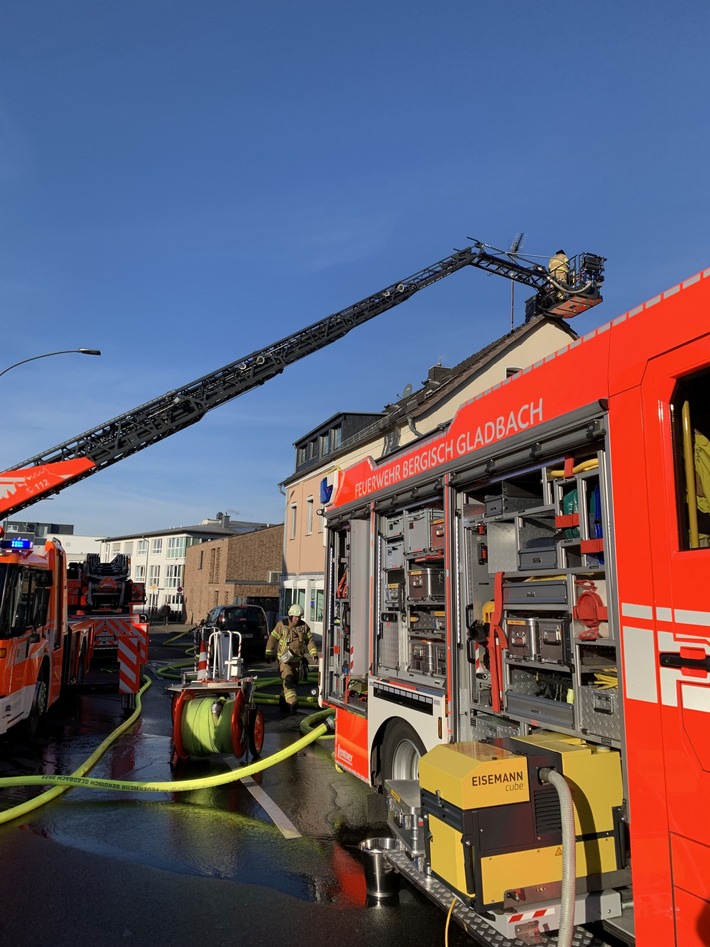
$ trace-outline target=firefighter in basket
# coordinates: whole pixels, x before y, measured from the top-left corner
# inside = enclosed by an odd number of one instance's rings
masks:
[[[284,702],[291,714],[297,713],[298,701],[296,687],[302,661],[308,655],[313,663],[317,662],[318,654],[310,628],[302,619],[303,610],[300,605],[294,604],[289,608],[287,621],[279,621],[271,633],[267,641],[265,656],[268,661],[278,660],[280,674],[283,684],[282,707]]]

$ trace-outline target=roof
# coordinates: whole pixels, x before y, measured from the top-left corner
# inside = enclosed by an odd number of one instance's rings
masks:
[[[552,322],[569,335],[572,341],[578,339],[577,333],[562,319],[551,320],[543,314],[538,314],[468,357],[449,370],[437,367],[439,373],[447,372],[449,376],[438,379],[430,377],[423,383],[423,387],[397,403],[396,407],[406,407],[408,416],[414,418],[428,412],[434,404],[439,402],[449,395],[452,389],[464,383],[513,344],[522,340],[536,330],[541,324]]]
[[[246,532],[254,532],[275,524],[260,524],[255,529],[247,531],[206,525],[183,526],[151,531],[147,531],[131,534],[117,535],[103,538],[102,542],[109,542],[179,535],[188,535],[193,537],[214,538],[233,537],[237,535],[242,535]]]
[[[431,370],[422,387],[396,402],[386,405],[384,412],[374,422],[343,441],[337,450],[331,452],[328,456],[329,461],[349,452],[359,443],[371,440],[405,421],[412,421],[430,411],[433,406],[451,396],[452,391],[464,384],[474,375],[484,369],[502,353],[535,332],[542,324],[551,323],[570,336],[572,342],[580,337],[565,320],[552,318],[542,314],[537,314],[509,332],[483,347],[451,368],[436,366]],[[306,471],[300,467],[295,473],[281,482],[286,485],[300,478]],[[318,470],[321,465],[315,464],[311,470]]]

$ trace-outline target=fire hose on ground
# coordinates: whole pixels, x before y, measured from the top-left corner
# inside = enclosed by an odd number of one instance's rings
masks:
[[[332,711],[321,711],[301,721],[302,737],[287,747],[269,756],[255,761],[237,770],[212,776],[190,779],[146,782],[95,778],[87,775],[111,745],[115,742],[133,725],[140,715],[142,694],[152,685],[148,678],[136,696],[136,708],[132,715],[110,734],[81,766],[70,775],[34,775],[0,778],[0,789],[23,786],[50,786],[54,787],[34,798],[0,813],[0,825],[22,817],[46,804],[73,787],[130,792],[186,792],[223,785],[252,776],[283,761],[323,737],[329,735],[329,728],[326,722],[333,715]]]

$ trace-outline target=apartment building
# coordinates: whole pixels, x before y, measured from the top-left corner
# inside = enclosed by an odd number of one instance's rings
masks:
[[[131,580],[145,584],[146,594],[145,608],[150,617],[155,617],[166,604],[170,607],[172,619],[176,621],[185,620],[185,567],[187,551],[193,546],[262,529],[270,524],[239,521],[232,521],[226,514],[218,514],[215,520],[205,520],[198,525],[107,537],[102,540],[100,553],[102,561],[108,562],[120,554],[129,555],[131,562]]]
[[[186,553],[183,597],[186,621],[196,623],[203,619],[214,606],[226,604],[261,604],[269,614],[271,628],[275,623],[279,609],[279,595],[282,570],[283,523],[227,538],[215,538],[187,549]]]

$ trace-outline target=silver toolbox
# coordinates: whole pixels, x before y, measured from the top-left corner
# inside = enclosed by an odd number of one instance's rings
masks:
[[[404,542],[402,538],[397,540],[391,540],[386,544],[385,557],[385,568],[389,570],[393,569],[402,568],[404,564]]]
[[[402,512],[389,517],[385,521],[384,532],[386,537],[391,537],[402,536],[403,532],[404,516]]]
[[[577,692],[579,723],[580,729],[585,732],[617,741],[621,741],[621,711],[618,690],[614,688],[605,689],[592,686],[581,686]]]
[[[533,508],[542,504],[541,496],[530,492],[513,484],[501,483],[501,494],[488,495],[484,497],[485,511],[485,516],[491,516],[503,513]]]
[[[557,569],[559,564],[557,538],[541,538],[530,540],[519,552],[519,567],[520,571],[546,569]]]
[[[427,567],[419,569],[410,570],[408,577],[408,586],[409,598],[413,600],[444,599],[444,570],[440,568]]]
[[[512,616],[505,619],[505,629],[508,645],[508,650],[511,656],[533,660],[536,654],[537,620],[533,618],[521,618]]]
[[[556,579],[550,580],[521,581],[517,582],[509,581],[503,583],[503,605],[518,604],[566,604],[568,596],[567,583],[563,580]]]
[[[540,661],[567,664],[569,660],[569,619],[541,618],[537,622],[537,651]]]
[[[422,639],[410,639],[410,670],[420,673],[435,676],[443,676],[446,672],[446,644],[438,640]]]
[[[431,528],[433,520],[443,519],[443,510],[427,509],[406,512],[404,527],[405,553],[428,552],[431,548],[432,530]]]

